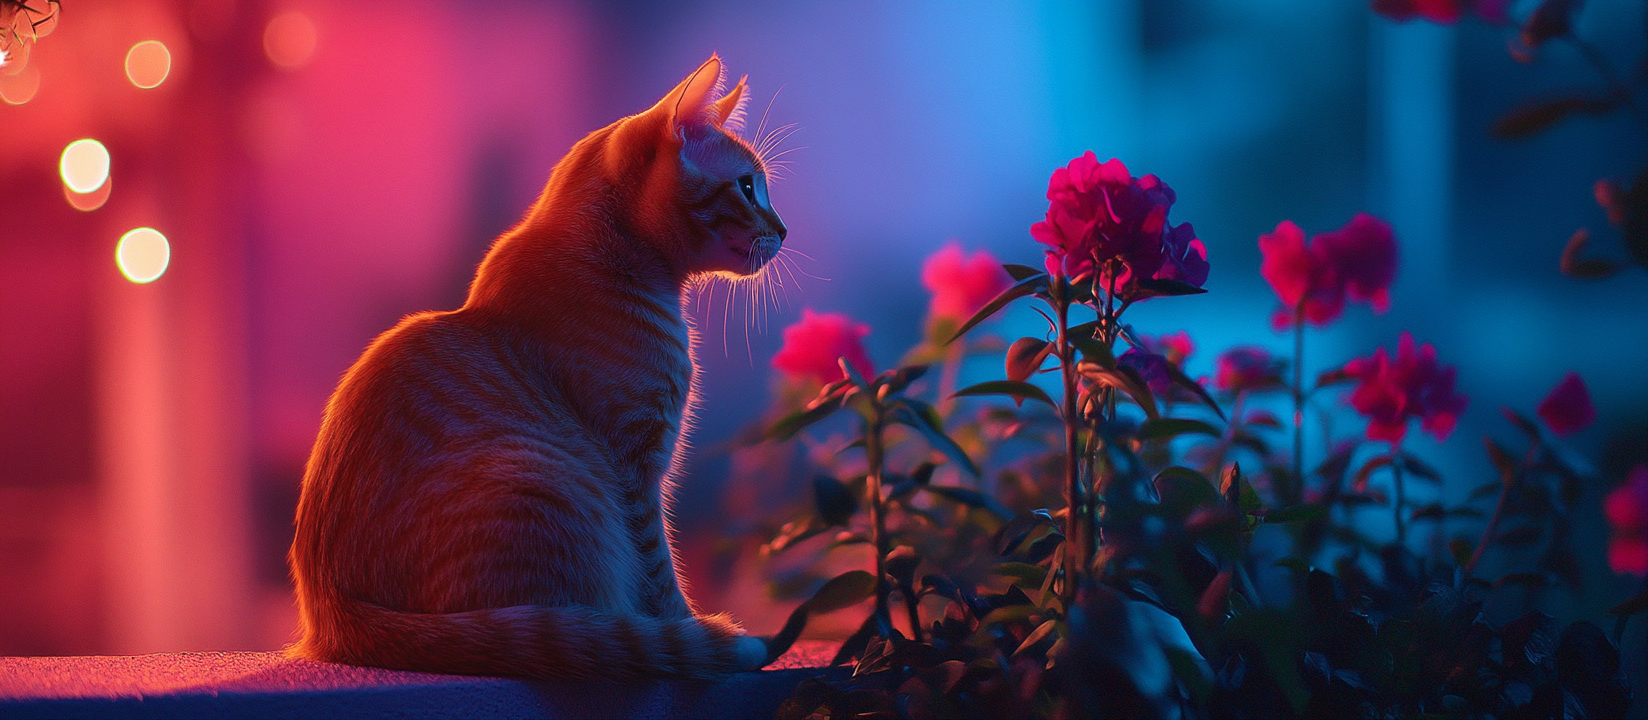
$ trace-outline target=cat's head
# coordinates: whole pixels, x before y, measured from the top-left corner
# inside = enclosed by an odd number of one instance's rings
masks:
[[[722,62],[714,55],[647,111],[619,122],[609,137],[606,155],[608,176],[619,182],[633,204],[632,222],[644,240],[656,244],[675,266],[691,276],[711,273],[752,276],[776,256],[788,231],[768,198],[768,167],[754,146],[740,135],[748,93],[744,79],[725,91]]]

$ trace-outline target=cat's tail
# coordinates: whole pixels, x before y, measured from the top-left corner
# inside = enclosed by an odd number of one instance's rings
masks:
[[[290,652],[314,660],[440,673],[571,679],[627,677],[667,677],[707,679],[728,673],[754,669],[765,662],[765,642],[743,634],[735,623],[723,615],[671,618],[623,615],[586,606],[519,606],[442,614],[399,612],[368,603],[340,600],[306,618],[303,638]]]

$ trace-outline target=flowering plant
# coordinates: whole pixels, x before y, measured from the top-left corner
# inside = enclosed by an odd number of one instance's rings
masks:
[[[1621,604],[1613,637],[1584,620],[1566,626],[1534,609],[1502,626],[1482,621],[1483,604],[1516,589],[1580,584],[1572,530],[1586,479],[1555,440],[1583,430],[1595,413],[1581,379],[1570,375],[1537,408],[1544,427],[1511,408],[1503,416],[1528,439],[1522,454],[1484,437],[1492,477],[1460,504],[1409,501],[1407,482],[1443,486],[1443,474],[1402,446],[1411,420],[1440,441],[1448,439],[1469,404],[1435,348],[1402,332],[1394,355],[1380,347],[1304,384],[1298,363],[1304,325],[1332,322],[1350,299],[1387,308],[1396,265],[1396,241],[1387,224],[1366,214],[1308,241],[1292,222],[1259,239],[1268,279],[1285,305],[1297,346],[1292,359],[1244,345],[1218,355],[1213,380],[1192,380],[1183,369],[1196,346],[1187,334],[1147,335],[1123,321],[1125,310],[1144,298],[1199,294],[1207,275],[1205,250],[1188,227],[1166,221],[1174,196],[1163,182],[1087,153],[1052,174],[1047,215],[1030,232],[1046,248],[1043,268],[1007,263],[996,276],[953,244],[934,254],[923,274],[934,295],[926,340],[897,368],[872,376],[857,339],[868,330],[844,317],[805,312],[774,365],[823,384],[765,428],[769,442],[806,441],[813,496],[761,546],[767,557],[814,551],[819,559],[862,548],[846,571],[781,579],[800,603],[768,649],[778,657],[819,617],[865,603],[869,612],[841,644],[831,665],[852,664],[852,676],[829,675],[802,683],[778,717],[1122,716],[1195,717],[1615,716],[1631,702],[1617,646],[1625,617],[1648,609],[1648,592]],[[1648,470],[1608,499],[1616,569],[1648,573]],[[1321,463],[1305,473],[1300,438],[1308,409],[1324,420],[1333,413],[1308,401],[1333,392],[1367,421],[1358,433],[1337,438]],[[1007,342],[978,336],[981,326],[1010,304],[1033,301],[1046,331]],[[999,353],[1005,377],[955,389],[956,366],[963,354]],[[842,409],[858,417],[849,440],[809,439]],[[1389,507],[1396,532],[1386,535],[1358,518],[1368,507]],[[1290,395],[1295,407],[1290,428],[1262,405]],[[1409,527],[1432,529],[1428,547],[1411,542]],[[927,383],[934,362],[945,366],[937,388]],[[1458,533],[1462,523],[1481,523],[1479,537]],[[1260,535],[1278,561],[1253,551]],[[834,370],[824,368],[823,354],[838,353]],[[1475,505],[1494,497],[1491,514]]]

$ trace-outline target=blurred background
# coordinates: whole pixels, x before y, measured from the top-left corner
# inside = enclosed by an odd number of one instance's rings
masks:
[[[276,0],[69,0],[20,73],[0,78],[0,655],[277,648],[291,639],[296,616],[284,560],[303,466],[332,386],[371,339],[411,311],[456,308],[490,240],[521,217],[563,152],[583,134],[647,107],[714,51],[755,89],[752,113],[772,126],[796,123],[790,174],[771,191],[806,270],[774,306],[724,308],[724,293],[701,308],[703,391],[695,455],[677,498],[677,525],[695,597],[706,610],[749,607],[710,566],[729,461],[719,447],[769,402],[768,360],[802,307],[846,313],[871,325],[870,354],[884,368],[919,338],[928,296],[917,281],[921,260],[951,238],[1014,263],[1041,264],[1026,228],[1043,214],[1048,173],[1088,149],[1164,179],[1179,193],[1173,220],[1194,222],[1213,268],[1206,296],[1142,304],[1129,318],[1148,334],[1187,329],[1198,344],[1190,374],[1209,374],[1217,351],[1246,342],[1290,354],[1290,338],[1269,328],[1275,298],[1258,273],[1257,236],[1292,218],[1310,234],[1335,229],[1363,210],[1392,222],[1404,254],[1390,312],[1377,317],[1361,306],[1308,341],[1307,373],[1333,367],[1411,331],[1453,365],[1473,403],[1451,441],[1410,443],[1454,480],[1459,497],[1489,475],[1477,438],[1512,432],[1497,407],[1528,411],[1570,369],[1589,382],[1601,418],[1569,444],[1597,473],[1580,522],[1588,585],[1546,597],[1594,613],[1635,589],[1607,572],[1599,498],[1648,447],[1648,275],[1637,269],[1591,284],[1560,276],[1556,257],[1571,231],[1592,227],[1594,254],[1624,255],[1590,189],[1596,178],[1633,176],[1648,149],[1629,115],[1576,119],[1527,142],[1491,139],[1492,120],[1531,95],[1601,85],[1573,47],[1554,44],[1523,65],[1504,50],[1512,30],[1468,19],[1454,26],[1386,21],[1359,2],[1296,0],[1108,0],[1104,2],[307,2]],[[1641,2],[1592,0],[1577,29],[1623,67],[1636,68],[1645,50]],[[1033,317],[1007,316],[998,332],[1034,331]],[[1000,368],[980,366],[966,382],[999,377]]]

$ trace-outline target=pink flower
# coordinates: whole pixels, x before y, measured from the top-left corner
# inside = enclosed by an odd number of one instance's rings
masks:
[[[1284,306],[1273,318],[1273,326],[1283,329],[1292,326],[1294,309],[1298,307],[1306,321],[1318,326],[1326,325],[1341,316],[1347,298],[1368,303],[1380,314],[1389,308],[1389,287],[1394,282],[1397,265],[1397,246],[1388,224],[1370,215],[1358,214],[1341,229],[1315,235],[1307,244],[1302,230],[1291,221],[1282,221],[1273,233],[1260,236],[1259,244],[1263,257],[1260,274],[1269,282]]]
[[[1187,358],[1194,353],[1195,349],[1194,343],[1186,331],[1180,331],[1155,337],[1139,335],[1138,339],[1147,351],[1164,356],[1173,365],[1181,367]]]
[[[1349,298],[1358,301],[1368,303],[1380,314],[1389,309],[1389,288],[1395,280],[1398,258],[1396,245],[1390,226],[1385,222],[1365,213],[1359,213],[1341,229],[1320,234],[1313,238],[1312,245],[1321,244]]]
[[[929,314],[933,319],[946,318],[962,323],[1013,283],[1002,267],[998,260],[986,250],[980,249],[969,256],[964,253],[958,243],[952,241],[933,254],[925,261],[922,272],[922,281],[926,288],[933,293]]]
[[[1172,388],[1172,380],[1167,367],[1169,360],[1162,355],[1133,347],[1117,358],[1118,365],[1134,369],[1142,377],[1153,394],[1160,396],[1169,392]]]
[[[1395,443],[1404,438],[1409,418],[1420,418],[1422,429],[1443,440],[1450,434],[1468,403],[1468,398],[1454,391],[1456,368],[1438,364],[1434,347],[1428,344],[1415,348],[1411,334],[1404,332],[1400,338],[1396,358],[1392,361],[1383,348],[1378,348],[1372,356],[1354,359],[1345,365],[1344,371],[1360,381],[1350,397],[1350,403],[1361,414],[1369,418],[1367,438]]]
[[[1171,226],[1167,221],[1168,211],[1177,198],[1173,191],[1152,174],[1135,179],[1118,159],[1100,164],[1090,150],[1052,173],[1047,194],[1050,205],[1044,219],[1030,227],[1033,238],[1048,246],[1046,264],[1049,273],[1075,278],[1098,271],[1101,288],[1113,285],[1125,299],[1137,300],[1159,294],[1140,281],[1174,280],[1199,288],[1206,282],[1208,271],[1205,247],[1189,224]]]
[[[1344,295],[1332,262],[1321,243],[1313,242],[1307,245],[1303,231],[1293,221],[1282,221],[1273,233],[1260,236],[1258,241],[1262,256],[1261,273],[1285,307],[1272,323],[1281,329],[1291,325],[1293,308],[1301,308],[1305,319],[1320,327],[1336,319],[1343,313]]]
[[[1454,24],[1460,20],[1464,12],[1468,9],[1489,22],[1501,25],[1510,21],[1507,12],[1508,0],[1372,0],[1372,9],[1378,14],[1402,23],[1418,17],[1441,24]]]
[[[1265,349],[1253,346],[1239,346],[1226,351],[1217,358],[1214,384],[1217,389],[1227,391],[1257,390],[1284,385],[1281,375],[1282,364]]]
[[[1610,566],[1615,572],[1641,574],[1648,573],[1648,464],[1634,466],[1629,473],[1625,484],[1611,492],[1606,498],[1604,506],[1605,514],[1613,530],[1608,553]]]
[[[814,313],[809,307],[802,311],[802,319],[784,330],[782,347],[772,358],[771,365],[793,378],[813,378],[822,383],[833,382],[845,378],[837,360],[843,357],[867,379],[875,373],[861,339],[871,331],[868,325],[854,322],[845,315],[837,313]]]
[[[1588,427],[1595,420],[1596,412],[1584,382],[1576,373],[1569,372],[1537,407],[1537,413],[1558,436],[1566,436]]]
[[[1551,39],[1569,34],[1572,29],[1573,15],[1579,8],[1580,2],[1576,0],[1544,0],[1528,17],[1521,30],[1520,39],[1523,46],[1529,49],[1535,48]]]

